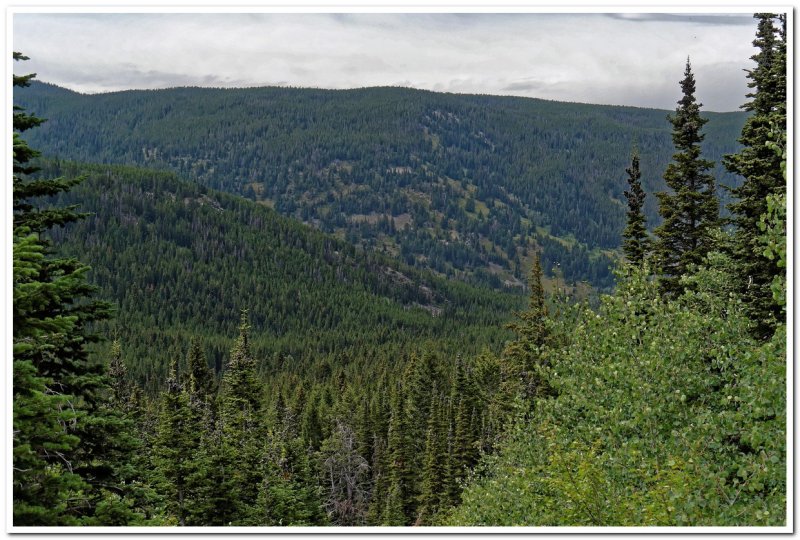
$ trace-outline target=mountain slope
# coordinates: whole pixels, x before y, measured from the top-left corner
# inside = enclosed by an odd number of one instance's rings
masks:
[[[400,88],[372,88],[340,91],[282,88],[221,89],[183,88],[81,95],[43,83],[15,92],[14,101],[50,121],[31,135],[31,144],[50,155],[82,161],[134,164],[170,169],[205,186],[246,196],[360,245],[401,257],[407,263],[463,279],[476,279],[496,286],[522,284],[532,249],[541,249],[546,272],[558,263],[566,279],[608,286],[612,283],[608,268],[625,222],[625,171],[633,145],[640,149],[643,187],[649,192],[666,189],[661,175],[673,151],[666,111],[621,107],[562,103],[523,98],[444,94]],[[735,151],[745,113],[707,113],[705,156],[718,162],[722,155]],[[651,194],[644,205],[651,227],[657,223],[657,202]],[[718,166],[715,173],[720,183],[734,185],[738,182]]]
[[[404,352],[417,349],[427,341],[466,354],[488,347],[496,348],[508,335],[501,325],[523,302],[523,297],[446,280],[375,254],[370,254],[252,202],[179,180],[174,174],[129,167],[46,162],[42,173],[49,176],[85,174],[87,179],[57,204],[80,204],[80,210],[92,213],[89,218],[52,233],[64,254],[75,255],[92,266],[91,281],[100,286],[100,297],[116,302],[119,311],[106,333],[120,340],[132,375],[149,389],[162,383],[170,356],[182,358],[193,335],[200,337],[210,359],[219,370],[235,335],[240,310],[248,309],[253,331],[253,347],[262,372],[308,372],[311,366],[385,360],[390,364]]]

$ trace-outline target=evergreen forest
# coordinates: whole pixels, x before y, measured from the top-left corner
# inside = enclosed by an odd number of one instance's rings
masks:
[[[748,89],[741,113],[703,112],[691,59],[675,77],[675,111],[562,103],[522,98],[444,94],[393,87],[338,91],[289,88],[211,89],[191,88],[84,95],[34,80],[35,74],[13,76],[13,472],[13,524],[17,532],[29,527],[552,526],[784,526],[789,522],[787,462],[787,309],[787,172],[786,15],[759,12]]]
[[[671,158],[670,127],[662,110],[575,104],[521,98],[446,94],[399,88],[377,88],[338,91],[286,88],[220,89],[191,88],[84,95],[34,81],[20,96],[17,103],[49,120],[31,134],[29,142],[49,156],[82,162],[135,165],[168,170],[204,186],[249,198],[371,251],[385,253],[415,267],[429,269],[445,277],[497,287],[522,289],[535,251],[542,257],[545,274],[552,278],[554,266],[571,285],[585,282],[608,292],[613,286],[612,264],[625,223],[624,170],[632,145],[639,148],[645,188],[652,192],[666,189],[661,174]],[[709,120],[702,152],[715,162],[714,174],[722,185],[737,187],[742,180],[722,166],[721,158],[738,150],[737,138],[747,115],[743,113],[702,113]],[[654,226],[660,221],[655,196],[645,200],[644,213]]]

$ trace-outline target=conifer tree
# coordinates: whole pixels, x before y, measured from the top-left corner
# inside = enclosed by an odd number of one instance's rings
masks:
[[[48,525],[77,524],[76,517],[69,514],[68,503],[73,495],[86,487],[83,479],[72,470],[72,461],[57,458],[73,454],[81,440],[66,427],[77,422],[79,414],[72,405],[76,397],[63,391],[57,374],[46,375],[40,367],[45,361],[54,359],[66,336],[81,333],[75,318],[59,312],[82,292],[84,268],[76,268],[62,275],[51,272],[52,261],[47,257],[47,245],[31,227],[15,224],[13,231],[13,356],[13,468],[14,525]],[[18,134],[22,131],[37,126],[43,121],[15,106],[13,120],[13,181],[15,186],[26,184],[24,175],[37,171],[28,162],[38,155]],[[13,77],[14,87],[26,87],[35,74]],[[23,196],[15,194],[15,208],[24,201]],[[27,60],[22,54],[14,53],[14,60]],[[33,207],[29,205],[25,208],[29,213]]]
[[[211,411],[207,409],[200,437],[199,446],[195,461],[195,468],[189,480],[195,487],[195,499],[193,507],[186,509],[190,516],[190,523],[211,526],[223,526],[231,524],[237,508],[236,501],[232,500],[234,485],[233,469],[236,465],[236,455],[226,443],[223,433],[221,420],[214,421],[211,416]]]
[[[695,97],[696,84],[688,58],[681,84],[683,95],[678,104],[675,115],[668,117],[673,126],[672,138],[676,151],[664,174],[665,182],[672,192],[660,192],[656,194],[659,200],[659,211],[664,221],[655,231],[657,238],[654,248],[660,273],[660,285],[663,294],[673,296],[683,291],[679,282],[681,275],[686,274],[692,265],[699,265],[705,256],[714,246],[714,231],[719,225],[719,211],[714,178],[707,171],[713,166],[712,162],[702,158],[700,144],[704,138],[700,128],[708,121],[700,116],[700,105]]]
[[[189,406],[189,396],[179,382],[176,363],[173,359],[167,381],[167,387],[161,397],[161,406],[154,445],[153,460],[159,474],[160,491],[165,495],[167,508],[181,526],[187,525],[187,508],[191,503],[191,495],[188,488],[190,476],[195,468],[194,457],[197,446],[199,433],[195,424],[192,420],[192,412]]]
[[[454,412],[454,426],[452,455],[454,464],[453,476],[457,479],[461,479],[464,475],[464,469],[473,465],[475,460],[475,443],[471,429],[471,408],[465,403],[466,399],[462,397],[457,400],[457,405]]]
[[[461,483],[463,477],[460,468],[465,466],[455,458],[455,429],[454,422],[452,419],[448,422],[445,449],[446,449],[445,464],[445,485],[442,492],[441,503],[442,507],[457,505],[460,501]],[[451,418],[454,413],[452,409],[452,402],[450,405]]]
[[[162,498],[152,486],[151,477],[147,472],[152,470],[152,458],[153,436],[145,428],[141,389],[129,380],[126,366],[122,359],[122,349],[119,341],[113,340],[111,348],[108,375],[110,381],[111,395],[108,405],[121,417],[122,426],[119,437],[128,439],[131,451],[117,456],[125,491],[129,499],[133,501],[133,506],[143,512],[145,522],[158,524],[164,507]]]
[[[21,137],[21,133],[42,124],[45,120],[28,113],[22,108],[15,105],[13,109],[13,154],[14,158],[13,169],[13,192],[14,228],[24,228],[37,234],[56,225],[63,225],[77,220],[86,216],[75,211],[75,206],[63,208],[58,207],[42,208],[39,198],[58,194],[67,191],[81,182],[83,178],[36,178],[30,177],[41,169],[31,161],[40,155],[39,151],[32,149]],[[13,86],[20,88],[28,87],[37,74],[13,75]],[[22,61],[30,59],[18,52],[13,52],[14,61]]]
[[[262,397],[262,389],[257,377],[255,360],[252,354],[250,344],[250,328],[247,311],[243,310],[240,321],[239,330],[239,335],[231,351],[224,375],[221,391],[221,398],[227,414],[236,416],[240,413],[247,413],[241,420],[250,421],[261,405]]]
[[[368,524],[379,524],[383,523],[382,517],[386,504],[389,479],[387,474],[386,443],[385,439],[376,435],[373,444],[373,453],[371,457],[372,487],[370,494],[369,507],[366,516],[366,520]]]
[[[130,383],[127,379],[127,369],[122,359],[121,345],[118,340],[113,340],[111,347],[111,357],[109,365],[109,374],[110,384],[112,391],[112,398],[116,405],[122,409],[131,405],[131,396],[132,392]]]
[[[645,195],[640,182],[641,174],[639,166],[639,155],[635,150],[631,159],[631,166],[627,169],[629,190],[623,191],[628,203],[627,218],[627,224],[623,234],[623,250],[628,261],[633,265],[640,266],[649,250],[649,240],[646,225],[646,219],[642,211]]]
[[[546,391],[544,383],[536,372],[538,367],[542,362],[542,352],[547,340],[548,334],[546,322],[548,314],[542,280],[543,275],[540,256],[537,252],[530,272],[528,285],[530,292],[528,310],[516,314],[518,321],[507,325],[517,334],[517,338],[506,347],[503,356],[509,360],[511,370],[516,372],[516,376],[520,378],[526,395],[531,398]],[[508,384],[513,384],[511,380],[507,380]]]
[[[57,525],[61,524],[122,525],[140,518],[132,509],[123,484],[129,471],[124,467],[134,447],[120,412],[113,408],[106,366],[102,359],[90,357],[85,347],[99,338],[88,330],[89,323],[108,318],[109,304],[89,299],[94,290],[86,281],[87,266],[74,259],[63,259],[52,256],[50,242],[43,237],[49,229],[82,218],[73,208],[42,208],[39,198],[70,190],[80,179],[54,179],[29,177],[39,169],[30,162],[39,154],[27,145],[19,133],[41,124],[42,120],[15,106],[13,120],[14,282],[13,286],[14,352],[14,525]],[[13,86],[20,88],[27,86],[34,75],[13,76]],[[14,60],[28,59],[19,53],[14,53]]]
[[[193,400],[202,403],[208,402],[213,395],[215,383],[214,374],[207,364],[205,355],[196,339],[192,339],[187,355],[188,391]]]
[[[255,362],[250,347],[250,328],[247,312],[243,310],[239,328],[239,335],[231,351],[223,378],[220,392],[219,419],[221,427],[221,444],[218,451],[222,454],[216,458],[219,465],[225,469],[225,474],[230,480],[230,487],[227,505],[230,511],[227,515],[229,523],[240,524],[246,520],[251,507],[255,505],[262,476],[261,457],[267,435],[262,422],[262,388],[257,379]]]
[[[405,490],[404,486],[397,477],[392,477],[389,481],[388,493],[386,497],[385,508],[383,511],[381,525],[390,526],[402,526],[407,525],[407,519],[405,513],[406,506],[405,501],[407,498],[404,492]]]
[[[370,408],[370,402],[366,399],[361,399],[360,403],[354,406],[357,412],[354,429],[356,438],[357,448],[357,452],[367,460],[373,455],[373,445],[375,436],[372,418],[372,412]]]
[[[447,432],[442,419],[442,411],[443,405],[435,388],[432,392],[430,412],[427,425],[422,473],[420,483],[419,508],[416,524],[430,524],[433,517],[443,504],[447,503],[448,496],[447,459]]]
[[[315,387],[311,392],[302,410],[302,414],[300,420],[300,432],[303,439],[307,441],[312,448],[318,449],[323,439],[323,425],[321,409],[322,397],[319,390]]]
[[[750,58],[755,61],[756,67],[748,72],[750,93],[746,96],[752,99],[740,107],[750,113],[743,128],[739,142],[744,146],[738,153],[726,156],[723,162],[729,171],[744,177],[744,181],[740,187],[730,190],[737,200],[729,205],[735,227],[734,245],[731,254],[736,263],[738,288],[746,299],[749,316],[755,322],[754,329],[757,336],[763,338],[771,334],[776,321],[782,317],[779,306],[773,301],[770,286],[775,276],[783,275],[786,271],[779,267],[775,259],[771,260],[761,256],[758,222],[767,211],[767,197],[785,194],[786,184],[782,171],[783,156],[769,148],[774,138],[773,131],[786,130],[786,58],[785,15],[759,13],[754,15],[758,21],[757,34],[753,43],[760,51]]]
[[[478,436],[473,430],[472,414],[476,406],[475,392],[470,377],[469,367],[465,361],[457,357],[453,379],[450,398],[453,410],[451,460],[451,475],[453,485],[458,485],[459,481],[465,477],[467,469],[475,465],[478,457],[477,446],[477,440]],[[455,503],[457,497],[453,494],[451,502]]]
[[[262,476],[255,504],[249,510],[249,516],[240,524],[256,526],[283,525],[328,525],[321,498],[321,489],[310,458],[307,446],[299,436],[289,440],[283,440],[278,433],[269,432],[261,470]]]
[[[38,374],[35,366],[29,359],[17,359],[18,354],[24,345],[17,340],[15,334],[13,374],[13,500],[14,526],[31,526],[74,525],[78,523],[68,512],[68,502],[72,495],[86,486],[79,476],[70,471],[69,463],[60,463],[49,456],[72,451],[79,442],[78,437],[67,432],[65,426],[77,419],[70,406],[70,396],[52,392],[53,381]],[[27,258],[25,251],[29,246],[15,238],[14,251],[15,286],[17,282],[16,272],[23,269],[18,259]]]
[[[415,459],[415,442],[411,434],[411,423],[417,419],[408,413],[413,413],[408,399],[405,395],[404,389],[395,387],[392,392],[390,408],[391,412],[387,442],[387,486],[386,504],[382,516],[382,525],[405,525],[416,507],[413,490],[416,482]]]

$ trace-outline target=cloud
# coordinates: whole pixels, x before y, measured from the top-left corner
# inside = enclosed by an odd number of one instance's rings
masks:
[[[512,83],[501,88],[502,91],[515,92],[532,92],[540,89],[544,87],[543,83],[536,81],[526,81],[520,82]]]
[[[665,14],[296,14],[259,13],[255,14],[16,14],[13,21],[14,47],[32,58],[22,69],[37,72],[40,79],[83,92],[193,85],[208,86],[253,86],[271,84],[328,88],[349,88],[398,84],[432,90],[471,93],[506,94],[557,100],[673,108],[686,56],[690,55],[707,110],[737,110],[747,88],[742,69],[750,66],[755,22],[744,16]]]
[[[713,25],[726,25],[749,26],[753,26],[753,17],[749,15],[737,14],[727,14],[723,15],[713,14],[680,14],[658,13],[610,13],[605,15],[613,19],[635,22],[658,22],[688,24]]]

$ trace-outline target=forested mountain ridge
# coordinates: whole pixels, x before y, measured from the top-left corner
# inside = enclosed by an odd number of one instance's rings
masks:
[[[49,120],[31,136],[31,143],[48,155],[82,161],[131,164],[170,169],[205,186],[245,196],[361,245],[402,258],[405,262],[450,276],[482,281],[497,286],[521,286],[533,250],[540,250],[546,274],[557,264],[569,282],[586,280],[603,288],[613,284],[609,270],[624,224],[624,169],[634,145],[639,149],[644,190],[652,193],[666,188],[661,175],[673,151],[665,111],[628,107],[575,104],[511,97],[445,94],[401,88],[370,88],[342,91],[284,88],[213,89],[191,88],[85,95],[37,82],[15,94],[15,102]],[[736,151],[745,113],[708,113],[703,153],[718,164],[713,172],[720,184],[738,186],[738,179],[720,167],[721,156]],[[659,222],[656,199],[645,200],[644,212],[651,228]]]
[[[43,176],[87,176],[84,182],[55,202],[60,206],[74,204],[92,216],[51,233],[65,255],[79,256],[91,264],[90,280],[100,287],[100,296],[117,304],[115,321],[105,333],[124,343],[123,355],[132,378],[151,391],[164,383],[170,358],[182,357],[192,336],[203,336],[203,348],[218,372],[235,335],[239,311],[247,308],[253,328],[252,344],[262,375],[279,372],[330,375],[330,365],[363,364],[380,358],[386,371],[405,353],[429,340],[467,355],[487,347],[497,348],[508,335],[501,325],[511,311],[522,306],[522,296],[445,280],[378,254],[369,253],[255,203],[178,179],[173,173],[119,166],[44,162]]]

